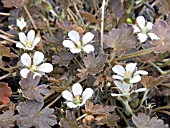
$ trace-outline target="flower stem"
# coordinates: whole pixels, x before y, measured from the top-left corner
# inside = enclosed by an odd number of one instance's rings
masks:
[[[103,0],[102,5],[102,9],[101,22],[101,33],[100,38],[101,36],[100,41],[100,50],[103,51],[103,39],[104,25],[104,14],[105,4],[105,0]]]
[[[60,94],[57,98],[56,96],[56,99],[51,102],[51,103],[46,106],[46,108],[48,108],[54,104],[61,96]]]
[[[142,50],[134,53],[126,54],[124,56],[117,58],[114,59],[117,61],[118,61],[131,58],[144,55],[149,53],[153,52],[154,49],[153,48],[149,48],[149,49]]]
[[[132,110],[131,107],[130,107],[128,102],[130,101],[127,100],[122,100],[122,101],[125,106],[126,111],[132,115],[132,116],[135,115]]]

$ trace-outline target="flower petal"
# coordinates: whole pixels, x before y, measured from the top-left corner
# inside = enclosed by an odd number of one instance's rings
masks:
[[[139,75],[135,75],[131,80],[130,78],[130,83],[136,83],[140,81],[141,80],[141,76]]]
[[[80,105],[77,105],[71,102],[68,102],[67,105],[69,108],[75,108],[79,106]]]
[[[141,75],[139,74],[143,75],[147,75],[148,73],[148,72],[143,70],[139,70],[135,72],[134,75],[134,76],[137,75]]]
[[[21,60],[22,64],[26,66],[26,67],[30,67],[31,65],[31,57],[26,53],[25,53],[21,56]]]
[[[27,35],[27,39],[32,42],[33,42],[33,41],[35,37],[35,31],[34,30],[30,30]]]
[[[44,58],[44,54],[42,52],[36,51],[34,54],[33,61],[33,65],[37,65],[41,63],[42,62]]]
[[[139,42],[145,42],[147,39],[147,35],[143,33],[140,33],[137,35],[139,40],[141,41]]]
[[[36,37],[33,41],[33,46],[36,46],[40,41],[40,37]]]
[[[73,101],[73,97],[72,93],[67,90],[64,90],[62,93],[62,97],[68,101]]]
[[[73,54],[81,52],[81,49],[79,48],[73,48],[69,50],[73,53]]]
[[[67,48],[71,49],[76,47],[74,43],[72,41],[68,40],[64,40],[63,42],[63,46]]]
[[[153,24],[151,22],[147,22],[147,25],[146,26],[148,30],[152,30],[152,28]]]
[[[20,74],[23,78],[27,78],[27,73],[28,75],[29,71],[27,68],[25,68],[21,70],[20,73]]]
[[[139,28],[140,27],[135,26],[137,25],[132,25],[134,29],[133,33],[136,33],[141,32]]]
[[[130,89],[131,85],[132,84],[128,84],[124,82],[122,82],[115,80],[114,82],[115,84],[122,93],[128,93]]]
[[[86,53],[88,53],[92,51],[93,53],[94,49],[93,45],[89,44],[88,44],[84,46],[83,49]]]
[[[113,75],[111,76],[115,79],[123,80],[124,78],[121,76],[117,75]]]
[[[18,32],[19,38],[19,39],[24,45],[27,39],[25,33],[21,32],[19,34]]]
[[[142,92],[148,90],[145,88],[142,88],[135,90],[135,92]]]
[[[73,30],[71,30],[68,34],[69,38],[74,42],[76,43],[80,41],[80,38],[79,33]]]
[[[23,49],[25,49],[24,45],[20,42],[17,42],[16,45],[16,47]]]
[[[132,73],[135,71],[137,63],[128,63],[125,68],[126,70],[127,71],[128,71]]]
[[[137,22],[140,28],[143,29],[145,26],[145,22],[146,22],[144,17],[142,16],[138,16],[136,19]]]
[[[90,40],[91,42],[94,37],[94,34],[90,33],[92,32],[88,32],[83,36],[82,41],[83,45],[84,45],[90,42]]]
[[[112,68],[113,72],[114,72],[118,74],[119,75],[124,76],[125,74],[125,69],[120,65],[116,65]]]
[[[92,89],[90,88],[86,88],[83,93],[82,96],[83,102],[82,103],[84,104],[88,98],[89,100],[90,96],[91,98],[93,94],[94,93]]]
[[[153,40],[159,40],[160,38],[153,33],[148,33],[148,34],[152,41]]]
[[[49,73],[52,71],[53,71],[53,65],[49,63],[44,63],[40,65],[37,69],[37,70],[42,72]]]
[[[81,95],[83,90],[82,86],[78,83],[74,83],[76,84],[73,84],[72,89],[73,95],[76,96],[80,96]]]
[[[120,94],[112,93],[110,94],[114,97],[123,96],[129,96],[130,94],[131,93],[126,93]]]

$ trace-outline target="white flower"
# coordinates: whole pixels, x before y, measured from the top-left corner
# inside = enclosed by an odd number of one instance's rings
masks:
[[[28,71],[31,71],[35,73],[35,75],[39,75],[40,76],[45,74],[46,73],[51,73],[49,72],[53,71],[53,65],[49,63],[42,63],[44,59],[44,54],[42,52],[36,51],[34,54],[33,59],[33,63],[32,60],[29,54],[25,53],[21,56],[21,60],[22,64],[26,67],[24,68],[20,71],[21,76],[24,78],[26,78],[28,73],[30,72]]]
[[[16,20],[17,25],[21,31],[26,27],[27,23],[25,22],[23,17],[21,17],[21,18]]]
[[[153,25],[151,22],[147,22],[144,18],[143,16],[138,16],[136,20],[137,24],[138,25],[133,25],[134,31],[134,33],[137,33],[138,38],[140,41],[141,42],[145,42],[147,40],[148,36],[152,39],[150,40],[156,40],[161,39],[155,35],[155,34],[151,32],[152,28],[152,24]]]
[[[72,94],[70,91],[66,90],[62,92],[62,97],[67,100],[67,106],[70,108],[76,108],[76,107],[84,105],[87,99],[89,99],[93,94],[93,90],[90,88],[86,88],[83,93],[83,89],[82,87],[79,83],[75,83],[72,87]]]
[[[133,90],[131,91],[132,84],[127,84],[127,83],[116,80],[114,82],[117,87],[120,91],[122,93],[119,94],[113,93],[110,95],[115,96],[124,96],[128,97],[131,93],[136,92],[136,93],[139,92],[146,91],[146,88],[142,88],[135,90]]]
[[[116,65],[112,68],[113,72],[117,73],[117,75],[113,75],[113,78],[116,79],[126,82],[127,84],[131,84],[139,82],[141,80],[141,76],[139,75],[147,75],[148,73],[149,72],[142,70],[138,70],[137,72],[137,66],[136,68],[137,63],[130,63],[126,65],[125,69],[120,65]]]
[[[84,36],[83,34],[82,40],[80,40],[80,36],[79,33],[73,30],[71,30],[68,34],[68,35],[70,39],[71,40],[64,40],[63,43],[64,47],[69,48],[70,50],[73,54],[81,52],[82,50],[86,52],[87,53],[92,52],[90,51],[94,51],[94,49],[93,45],[89,44],[88,44],[94,37],[94,36],[91,32],[87,32]]]
[[[35,37],[35,31],[34,30],[30,30],[27,35],[26,37],[25,33],[21,32],[17,35],[19,35],[20,42],[18,42],[16,43],[16,47],[26,50],[33,50],[34,48],[40,40],[40,37]]]

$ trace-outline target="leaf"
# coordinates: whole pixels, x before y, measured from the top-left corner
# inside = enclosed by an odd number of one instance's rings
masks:
[[[136,46],[139,42],[137,38],[138,37],[133,34],[133,30],[132,26],[128,25],[125,25],[124,23],[120,29],[116,29],[114,28],[110,31],[108,35],[104,35],[104,43],[105,43],[107,47],[112,48],[115,50],[125,50],[133,48],[137,47]]]
[[[153,117],[151,118],[143,113],[139,113],[138,116],[132,116],[132,120],[134,124],[135,124],[137,128],[168,128],[168,124],[164,124],[163,120],[159,119],[158,119],[155,117]]]
[[[166,78],[162,76],[155,78],[151,76],[142,76],[141,82],[144,87],[147,88],[151,88],[156,86],[162,83],[165,79]]]
[[[10,52],[10,48],[3,45],[0,45],[0,56],[11,57],[16,57],[18,56]]]
[[[51,90],[47,89],[48,85],[43,85],[45,84],[39,85],[38,84],[40,80],[40,76],[35,76],[33,79],[34,74],[33,72],[29,72],[27,76],[27,78],[23,78],[19,83],[20,85],[22,90],[23,96],[24,97],[30,100],[34,100],[34,99],[40,102],[42,102],[44,98],[43,97],[41,94],[46,95],[50,93],[50,91]]]
[[[98,105],[94,105],[91,101],[87,100],[85,104],[85,110],[87,113],[91,113],[93,115],[108,114],[110,112],[114,111],[115,110],[115,106],[111,106],[105,105],[107,106],[96,104]]]
[[[7,104],[11,101],[9,100],[11,99],[7,98],[12,96],[12,92],[10,87],[8,87],[8,83],[0,82],[0,100],[3,104]]]
[[[70,112],[71,111],[66,110],[66,118],[62,118],[59,123],[60,126],[64,128],[78,128],[78,122],[77,124],[75,115]]]
[[[124,13],[123,6],[123,2],[122,4],[121,0],[113,0],[109,2],[108,5],[109,9],[112,11],[116,18],[117,17],[121,17]]]
[[[52,63],[55,64],[59,64],[59,66],[66,66],[67,67],[72,59],[73,59],[73,54],[72,54],[69,52],[62,51],[58,53],[58,55],[51,56],[53,57]]]
[[[2,2],[4,5],[5,6],[3,7],[10,8],[14,7],[19,8],[23,6],[30,1],[28,0],[2,0]]]
[[[52,128],[50,127],[54,125],[57,124],[56,116],[54,114],[53,116],[54,109],[50,108],[50,109],[46,107],[43,110],[42,108],[44,104],[43,102],[38,102],[35,100],[27,100],[27,101],[20,103],[19,104],[16,108],[19,113],[20,116],[19,117],[17,120],[18,125],[20,128],[24,128],[33,127],[33,126],[37,128]]]
[[[101,23],[101,20],[100,19],[96,19],[95,16],[85,11],[82,11],[80,12],[87,20],[88,21],[92,23]]]
[[[156,2],[159,8],[159,12],[165,15],[168,15],[170,12],[170,1],[168,0],[157,0]]]
[[[167,51],[170,51],[170,26],[164,21],[160,19],[159,21],[158,19],[158,23],[157,21],[155,25],[154,24],[152,29],[153,33],[155,33],[160,39],[158,40],[154,40],[151,42],[154,46],[154,52],[157,53],[163,53]]]
[[[100,73],[103,69],[104,65],[107,60],[108,55],[107,57],[107,55],[103,53],[99,53],[96,58],[95,55],[93,52],[89,52],[91,53],[87,54],[87,57],[84,58],[83,61],[85,65],[86,69],[78,69],[79,72],[81,72],[77,74],[77,76],[82,77],[88,75],[94,75]]]
[[[7,128],[14,127],[14,122],[18,116],[14,115],[14,111],[9,110],[0,115],[0,127],[3,128]]]

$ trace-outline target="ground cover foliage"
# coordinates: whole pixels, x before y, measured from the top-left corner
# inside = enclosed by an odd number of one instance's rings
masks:
[[[0,3],[0,128],[93,128],[168,128],[170,124],[170,31],[170,0],[1,0]]]

